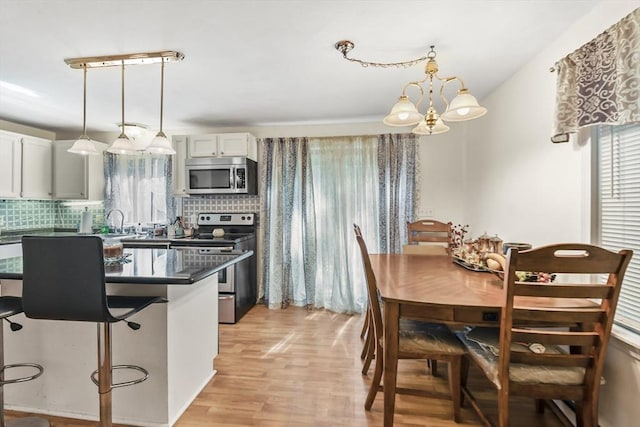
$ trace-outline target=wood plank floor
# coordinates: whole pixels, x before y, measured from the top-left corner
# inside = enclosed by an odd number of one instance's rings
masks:
[[[220,325],[220,353],[216,361],[218,373],[200,394],[176,424],[181,427],[222,426],[256,426],[273,427],[290,426],[337,427],[382,426],[383,393],[379,393],[371,411],[365,411],[363,406],[373,369],[367,377],[360,373],[362,364],[359,356],[362,346],[359,336],[363,317],[337,314],[322,310],[308,311],[304,308],[292,307],[285,310],[269,310],[262,306],[255,306],[237,325]],[[396,396],[395,427],[427,427],[478,426],[482,424],[469,406],[462,409],[462,422],[457,424],[452,421],[449,401],[410,396]],[[399,385],[447,391],[445,364],[439,365],[439,377],[431,377],[427,372],[423,361],[403,361],[399,362]],[[512,398],[512,425],[519,427],[559,427],[563,425],[548,411],[543,415],[535,413],[533,400]],[[495,420],[497,407],[495,391],[472,369],[469,385],[477,393],[481,405],[489,410],[490,418]],[[94,426],[98,423],[51,417],[50,421],[54,427],[75,427]]]

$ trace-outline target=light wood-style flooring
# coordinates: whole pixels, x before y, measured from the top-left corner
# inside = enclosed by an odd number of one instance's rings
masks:
[[[365,411],[363,407],[373,368],[367,377],[360,373],[362,366],[360,355],[362,344],[359,336],[363,317],[338,314],[323,310],[308,311],[304,308],[292,307],[285,310],[269,310],[262,306],[255,306],[237,325],[220,325],[220,353],[215,362],[218,372],[176,424],[180,427],[225,426],[303,427],[338,427],[383,426],[383,393],[379,393],[371,411]],[[482,425],[475,413],[466,405],[462,411],[462,422],[457,424],[452,421],[449,401],[419,397],[398,395],[396,399],[395,427],[433,427],[476,426]],[[424,361],[400,360],[399,365],[399,385],[427,388],[447,392],[446,365],[440,364],[438,377],[429,376]],[[559,427],[563,425],[548,411],[542,415],[535,412],[533,400],[514,398],[512,402],[512,425],[519,427]],[[497,404],[495,390],[472,369],[469,383],[492,418],[496,420]],[[97,423],[51,417],[53,427],[97,426]]]

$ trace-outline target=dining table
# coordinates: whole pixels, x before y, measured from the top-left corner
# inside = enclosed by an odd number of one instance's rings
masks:
[[[378,290],[384,305],[384,360],[383,383],[384,405],[384,427],[393,427],[399,343],[399,325],[401,317],[424,321],[445,323],[450,325],[499,326],[502,307],[504,303],[503,282],[497,275],[487,271],[474,271],[454,262],[451,256],[430,256],[410,254],[370,254],[371,265],[376,278]],[[556,306],[587,307],[593,304],[586,300],[563,300],[547,301],[538,299],[535,303],[526,297],[520,297],[515,300],[516,306],[539,307],[552,307]]]

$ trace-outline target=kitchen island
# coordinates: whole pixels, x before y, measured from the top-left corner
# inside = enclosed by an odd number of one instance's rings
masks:
[[[150,372],[148,380],[135,386],[113,389],[113,423],[150,426],[172,426],[215,374],[214,359],[218,353],[218,299],[217,272],[252,255],[252,251],[211,254],[205,250],[190,248],[163,249],[147,248],[125,248],[126,262],[105,266],[108,293],[115,295],[154,295],[168,298],[168,304],[153,304],[130,319],[142,325],[141,330],[133,331],[123,321],[113,325],[113,364],[130,364],[142,366]],[[25,327],[18,333],[5,328],[5,363],[31,362],[41,364],[46,372],[35,381],[5,386],[5,408],[15,410],[75,418],[98,420],[98,388],[90,381],[89,374],[97,368],[97,350],[96,327],[95,323],[28,319],[22,314],[11,318]],[[21,295],[22,257],[0,259],[0,290],[2,295]],[[114,371],[114,383],[131,379],[127,372]]]

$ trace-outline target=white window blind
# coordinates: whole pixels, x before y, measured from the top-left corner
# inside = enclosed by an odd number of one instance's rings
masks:
[[[622,326],[640,334],[640,125],[610,126],[602,126],[598,128],[597,134],[598,142],[598,159],[597,164],[599,218],[595,228],[599,228],[598,237],[600,245],[611,250],[632,249],[634,254],[625,276],[618,304],[615,321]]]

